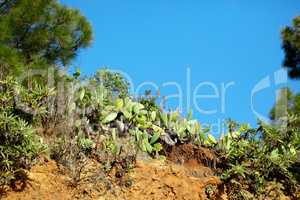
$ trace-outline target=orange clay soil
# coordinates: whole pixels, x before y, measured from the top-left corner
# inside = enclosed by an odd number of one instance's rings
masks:
[[[58,168],[55,162],[51,161],[44,161],[40,164],[32,168],[29,173],[29,178],[31,179],[25,189],[21,192],[9,191],[4,198],[6,200],[49,200],[87,199],[106,200],[117,199],[124,200],[128,199],[155,200],[182,199],[183,200],[206,199],[205,188],[209,185],[217,187],[221,182],[217,177],[213,176],[210,168],[199,166],[197,161],[190,160],[182,165],[178,165],[167,162],[162,162],[158,160],[137,161],[135,168],[127,175],[130,181],[130,187],[121,186],[117,184],[112,183],[109,188],[103,186],[103,182],[90,182],[79,185],[75,188],[70,186],[70,178],[64,174],[62,170]],[[215,198],[220,199],[220,197]]]

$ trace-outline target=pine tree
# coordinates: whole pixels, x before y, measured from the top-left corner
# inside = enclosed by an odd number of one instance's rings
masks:
[[[62,5],[55,0],[0,0],[0,71],[2,78],[8,74],[17,75],[26,72],[30,69],[46,69],[53,66],[57,68],[68,66],[75,57],[80,49],[90,46],[92,38],[92,29],[89,23],[84,16],[82,16],[78,10],[68,8]]]
[[[282,31],[283,49],[285,53],[284,68],[285,66],[288,70],[288,71],[290,78],[296,79],[300,79],[300,15],[293,20],[293,24],[294,25],[285,27]]]

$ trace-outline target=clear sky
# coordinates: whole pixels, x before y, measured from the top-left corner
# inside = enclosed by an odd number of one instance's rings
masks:
[[[146,81],[155,83],[160,89],[162,96],[168,96],[179,93],[174,81],[182,88],[182,106],[184,113],[188,107],[193,108],[195,117],[202,123],[212,123],[216,134],[219,132],[217,126],[223,120],[230,117],[241,122],[248,122],[255,127],[257,117],[256,112],[266,117],[275,100],[276,90],[286,84],[274,84],[274,72],[280,70],[283,58],[283,53],[281,49],[280,30],[286,25],[291,24],[293,18],[300,14],[300,0],[294,0],[155,0],[147,1],[135,0],[61,0],[64,4],[81,10],[82,14],[91,22],[94,30],[94,40],[91,48],[83,50],[74,62],[74,66],[79,66],[85,75],[93,74],[97,69],[104,66],[127,73],[133,81],[135,92],[139,85]],[[257,83],[267,76],[270,77],[270,86],[253,94],[254,103],[251,105],[251,92]],[[174,98],[167,101],[167,107],[176,107],[180,105],[178,99]],[[289,81],[288,85],[296,91],[300,90],[300,81]],[[195,91],[197,95],[211,95],[196,99],[196,105],[193,101]],[[150,87],[144,86],[140,90],[150,89],[156,90]],[[190,81],[186,78],[190,69]],[[222,89],[222,83],[227,89]]]

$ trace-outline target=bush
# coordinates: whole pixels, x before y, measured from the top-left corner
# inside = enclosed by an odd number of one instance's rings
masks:
[[[114,95],[118,97],[122,97],[123,98],[128,96],[129,84],[129,83],[120,73],[109,70],[104,68],[105,69],[98,70],[95,76],[94,77],[94,82],[95,80],[97,84],[102,85],[110,92]]]
[[[35,134],[34,129],[28,125],[25,121],[7,113],[1,111],[0,116],[0,173],[0,185],[4,185],[12,183],[16,179],[16,175],[20,173],[23,169],[30,169],[33,159],[37,157],[44,148],[40,140]]]
[[[268,125],[261,122],[258,129],[252,129],[246,126],[241,126],[237,125],[231,129],[229,133],[221,139],[218,145],[219,150],[223,151],[222,155],[227,164],[225,171],[222,177],[230,192],[229,193],[242,196],[249,192],[258,198],[266,194],[267,189],[272,190],[270,185],[276,186],[279,193],[284,193],[289,196],[293,196],[299,187],[299,182],[297,182],[291,170],[293,165],[296,163],[299,150],[299,128],[295,128],[292,122],[294,122],[294,117],[290,116],[279,126]]]
[[[26,179],[24,169],[29,169],[35,159],[41,151],[45,150],[46,146],[42,144],[41,139],[36,134],[30,123],[36,120],[41,116],[47,112],[43,104],[43,99],[47,97],[49,91],[36,85],[36,89],[33,91],[25,88],[17,82],[12,77],[7,77],[6,79],[0,82],[0,185],[13,184],[18,179]],[[25,176],[20,176],[21,173]]]

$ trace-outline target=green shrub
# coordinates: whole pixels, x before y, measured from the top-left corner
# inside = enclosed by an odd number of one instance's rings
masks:
[[[294,194],[299,186],[299,182],[297,182],[291,170],[292,166],[296,163],[299,150],[299,128],[295,128],[291,122],[294,121],[292,116],[289,116],[286,122],[278,126],[268,125],[261,122],[259,128],[255,129],[252,129],[246,126],[241,126],[237,125],[229,130],[228,135],[222,137],[217,147],[222,150],[221,154],[226,159],[227,167],[222,177],[230,190],[237,191],[241,191],[243,190],[251,193],[257,197],[265,193],[266,188],[272,183],[281,184],[281,189],[287,196]]]
[[[97,72],[93,79],[97,84],[102,85],[110,92],[115,96],[117,97],[121,97],[123,98],[128,96],[129,84],[127,80],[121,74],[117,72],[114,72],[105,68],[97,71]]]
[[[29,169],[32,164],[34,159],[47,147],[42,144],[41,139],[36,135],[35,131],[30,124],[41,116],[47,112],[43,101],[50,93],[50,91],[37,85],[32,89],[26,89],[12,78],[8,76],[6,79],[0,82],[0,185],[4,185],[12,183],[18,178],[27,178],[25,177],[20,177],[20,174],[25,174],[23,169]]]
[[[17,174],[24,169],[28,169],[31,167],[33,159],[34,159],[46,148],[42,144],[40,138],[36,136],[33,128],[28,125],[25,121],[16,117],[5,112],[0,112],[0,175],[0,185],[8,184],[15,180]]]

